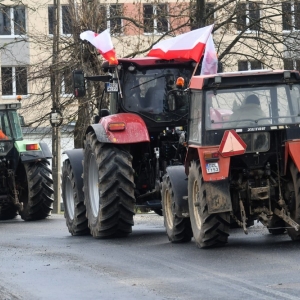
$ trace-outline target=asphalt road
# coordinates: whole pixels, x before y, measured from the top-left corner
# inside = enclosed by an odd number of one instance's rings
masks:
[[[136,215],[133,231],[129,238],[97,240],[90,236],[72,237],[68,233],[63,216],[55,214],[46,220],[35,222],[24,222],[18,218],[13,220],[0,222],[0,299],[31,299],[49,299],[53,300],[70,299],[220,299],[300,299],[300,243],[293,243],[287,235],[273,236],[259,224],[250,229],[247,237],[242,230],[232,230],[226,247],[214,249],[198,249],[193,241],[186,244],[170,244],[165,234],[162,217],[152,214]]]

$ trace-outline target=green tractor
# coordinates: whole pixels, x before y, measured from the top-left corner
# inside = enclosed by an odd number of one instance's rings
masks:
[[[51,214],[53,202],[53,188],[52,173],[50,168],[48,159],[53,157],[46,143],[42,142],[23,141],[22,129],[20,123],[20,117],[17,111],[21,106],[21,103],[0,104],[0,220],[4,220],[13,219],[18,213],[23,220],[27,221],[44,219]]]

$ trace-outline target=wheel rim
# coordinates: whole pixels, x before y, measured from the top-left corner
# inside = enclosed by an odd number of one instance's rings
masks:
[[[74,218],[74,212],[75,208],[72,184],[70,179],[69,176],[66,179],[65,189],[66,191],[65,198],[66,196],[66,206],[68,215],[71,220],[75,219]]]
[[[193,212],[195,221],[195,225],[196,225],[198,230],[200,231],[201,229],[202,224],[200,214],[200,193],[199,186],[197,180],[195,180],[193,184]]]
[[[166,189],[164,194],[165,204],[165,217],[167,224],[168,228],[173,228],[173,219],[172,206],[172,202],[170,194],[169,189]]]
[[[99,191],[98,169],[97,167],[96,160],[94,154],[91,154],[89,161],[88,179],[89,187],[88,185],[90,202],[92,213],[96,218],[98,215],[100,202]]]

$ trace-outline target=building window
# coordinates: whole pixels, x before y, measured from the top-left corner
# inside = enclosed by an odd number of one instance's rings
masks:
[[[238,31],[259,31],[260,29],[260,7],[259,3],[253,2],[248,2],[246,3],[238,3],[237,6],[237,22],[236,26]]]
[[[163,33],[168,31],[168,18],[167,20],[168,9],[167,4],[158,4],[154,5],[150,4],[143,4],[144,29],[144,33]]]
[[[109,5],[100,5],[99,9],[100,11],[99,15],[101,16],[101,20],[99,20],[99,25],[97,31],[98,33],[102,32],[107,29],[109,29],[111,34],[112,35],[121,34],[122,32],[122,27],[123,5],[121,4],[111,4]]]
[[[19,35],[26,34],[26,28],[25,7],[23,6],[17,6],[15,7],[4,7],[0,8],[0,35]]]
[[[61,91],[61,95],[64,96],[69,96],[73,94],[73,84],[72,75],[72,71],[68,70],[67,70],[63,72],[62,80]]]
[[[238,61],[238,71],[257,70],[262,69],[263,69],[262,63],[259,61],[255,60],[251,60],[249,61]]]
[[[284,70],[295,70],[300,71],[300,60],[290,59],[283,59],[284,66]]]
[[[213,12],[215,4],[216,3],[206,3],[205,6],[206,15],[205,16],[205,23],[206,25],[210,25],[215,23],[215,16]],[[196,15],[196,7],[194,2],[191,2],[191,6],[190,10],[191,14],[191,26],[190,24],[191,30],[197,29],[199,28]]]
[[[71,34],[72,32],[71,28],[72,28],[71,18],[70,7],[67,5],[63,5],[61,6],[61,10],[60,19],[61,17],[60,24],[60,33],[63,34]],[[53,34],[54,26],[53,22],[55,10],[53,6],[49,6],[48,9],[48,18],[49,34]]]
[[[113,35],[122,33],[122,18],[121,18],[123,14],[123,5],[119,4],[111,4],[110,6],[109,4],[108,14],[108,18],[110,18],[110,19],[107,24],[108,28],[110,29],[110,33]]]
[[[300,30],[300,4],[295,1],[292,1],[288,2],[283,2],[282,5],[282,24],[283,30],[291,31],[296,30]]]
[[[2,91],[2,95],[5,96],[28,95],[27,84],[27,68],[25,67],[1,67],[1,71]]]

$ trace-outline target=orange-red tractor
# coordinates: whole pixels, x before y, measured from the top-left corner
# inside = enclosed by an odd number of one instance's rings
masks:
[[[300,77],[298,71],[278,71],[258,70],[253,71],[219,74],[193,77],[188,91],[190,103],[187,138],[188,148],[184,166],[169,166],[162,182],[162,198],[165,226],[170,242],[187,242],[193,237],[200,248],[223,245],[227,243],[231,227],[241,226],[246,234],[256,219],[266,226],[271,234],[281,234],[287,231],[292,240],[300,240],[300,96]]]

